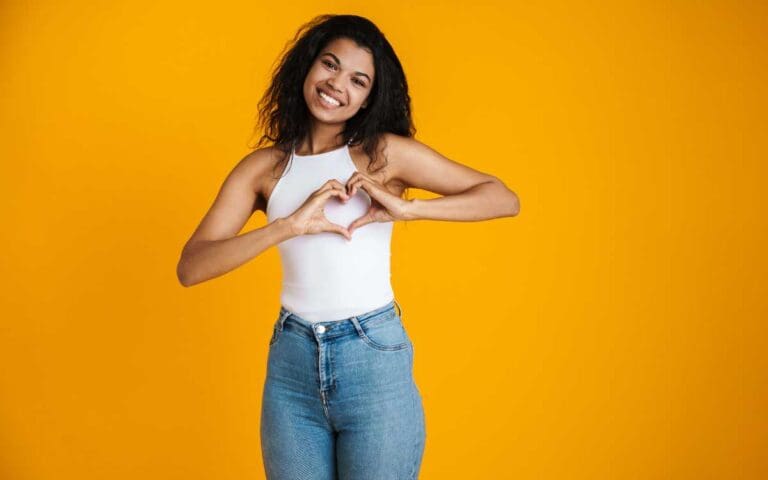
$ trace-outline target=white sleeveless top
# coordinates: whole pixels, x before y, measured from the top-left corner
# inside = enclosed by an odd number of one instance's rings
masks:
[[[381,307],[394,299],[390,278],[390,247],[393,222],[374,222],[355,228],[349,241],[340,233],[326,232],[297,236],[281,242],[277,245],[282,265],[282,288],[280,296],[281,303],[286,309],[311,322],[340,320]],[[266,208],[267,222],[288,216],[304,203],[309,195],[333,177],[344,184],[357,169],[349,153],[349,145],[340,148],[319,154],[299,156],[292,150],[284,172],[273,189]],[[346,227],[369,209],[371,197],[359,187],[355,194],[345,204],[336,197],[329,197],[324,207],[325,216],[329,221]]]

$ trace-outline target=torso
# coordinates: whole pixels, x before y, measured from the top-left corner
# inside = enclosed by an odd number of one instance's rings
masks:
[[[335,232],[321,231],[311,235],[297,235],[276,244],[282,268],[281,303],[286,309],[311,322],[345,319],[369,311],[392,301],[394,297],[390,272],[393,220],[368,223],[354,230],[354,235],[348,240]],[[265,212],[268,223],[290,216],[305,203],[308,197],[332,179],[342,185],[358,175],[370,176],[372,182],[387,183],[387,173],[383,168],[374,173],[365,173],[365,157],[355,152],[354,157],[348,144],[324,152],[302,155],[298,152],[288,165],[288,169],[273,186],[274,179],[265,183],[270,189],[269,202]],[[322,212],[328,221],[337,225],[348,225],[369,211],[372,200],[365,188],[360,188],[345,201],[329,197],[322,205]],[[260,165],[264,170],[269,165]]]
[[[368,173],[368,166],[371,158],[363,151],[362,145],[349,146],[350,156],[358,171],[364,173],[380,184],[384,185],[391,194],[400,197],[407,186],[395,177],[396,165],[396,160],[392,154],[388,155],[386,165],[373,173]],[[272,146],[264,149],[270,159],[266,173],[261,175],[254,186],[257,192],[257,200],[253,211],[259,210],[266,213],[267,201],[289,162],[285,161],[277,168],[279,158],[278,153]],[[384,139],[380,142],[379,149],[383,146]],[[383,154],[379,153],[379,165]]]

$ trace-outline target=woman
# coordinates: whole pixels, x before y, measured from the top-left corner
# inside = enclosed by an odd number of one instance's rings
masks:
[[[421,395],[413,380],[413,348],[390,284],[390,239],[394,221],[419,219],[471,221],[518,215],[518,197],[497,178],[454,162],[414,139],[409,96],[403,67],[383,34],[368,19],[350,15],[322,15],[303,27],[275,70],[273,80],[260,105],[260,123],[265,132],[257,147],[269,140],[273,145],[254,150],[237,164],[225,180],[213,204],[185,246],[177,269],[180,282],[186,287],[222,275],[277,244],[283,268],[281,305],[270,340],[261,416],[261,447],[268,479],[412,479],[418,477],[426,435]],[[266,213],[268,224],[241,235],[237,235],[256,209]],[[425,200],[401,198],[409,186],[439,193],[441,197]]]

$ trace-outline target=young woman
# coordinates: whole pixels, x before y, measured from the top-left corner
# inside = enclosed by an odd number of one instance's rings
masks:
[[[394,221],[425,219],[452,221],[473,221],[518,215],[519,198],[497,178],[452,161],[415,139],[406,78],[396,53],[379,29],[366,18],[349,15],[322,15],[301,28],[276,69],[270,86],[260,104],[260,123],[265,132],[257,147],[270,140],[271,146],[256,149],[239,162],[225,180],[213,204],[185,246],[177,268],[180,282],[186,287],[217,277],[247,262],[275,244],[279,249],[283,270],[281,304],[270,339],[261,415],[261,440],[264,465],[268,479],[414,479],[418,477],[426,436],[422,398],[413,378],[413,349],[390,283],[390,240]],[[266,213],[268,224],[239,236],[240,229],[257,209]],[[403,191],[411,186],[440,194],[434,199],[403,199]]]

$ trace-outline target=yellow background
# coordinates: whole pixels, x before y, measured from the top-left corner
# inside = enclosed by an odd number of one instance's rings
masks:
[[[756,479],[768,477],[768,366],[766,281],[766,108],[768,8],[762,2],[441,2],[362,2],[164,2],[4,1],[0,7],[0,188],[2,192],[0,367],[0,478],[12,480],[95,479],[263,479],[259,439],[260,399],[271,327],[279,309],[280,260],[275,247],[231,273],[188,289],[177,283],[175,269],[182,246],[207,210],[227,173],[249,150],[257,104],[278,54],[300,25],[318,13],[353,13],[369,17],[384,31],[403,63],[410,84],[418,138],[450,158],[500,177],[522,199],[520,216],[476,223],[415,221],[396,225],[393,244],[393,285],[415,348],[415,373],[428,417],[422,479]],[[243,231],[266,223],[259,212]]]

